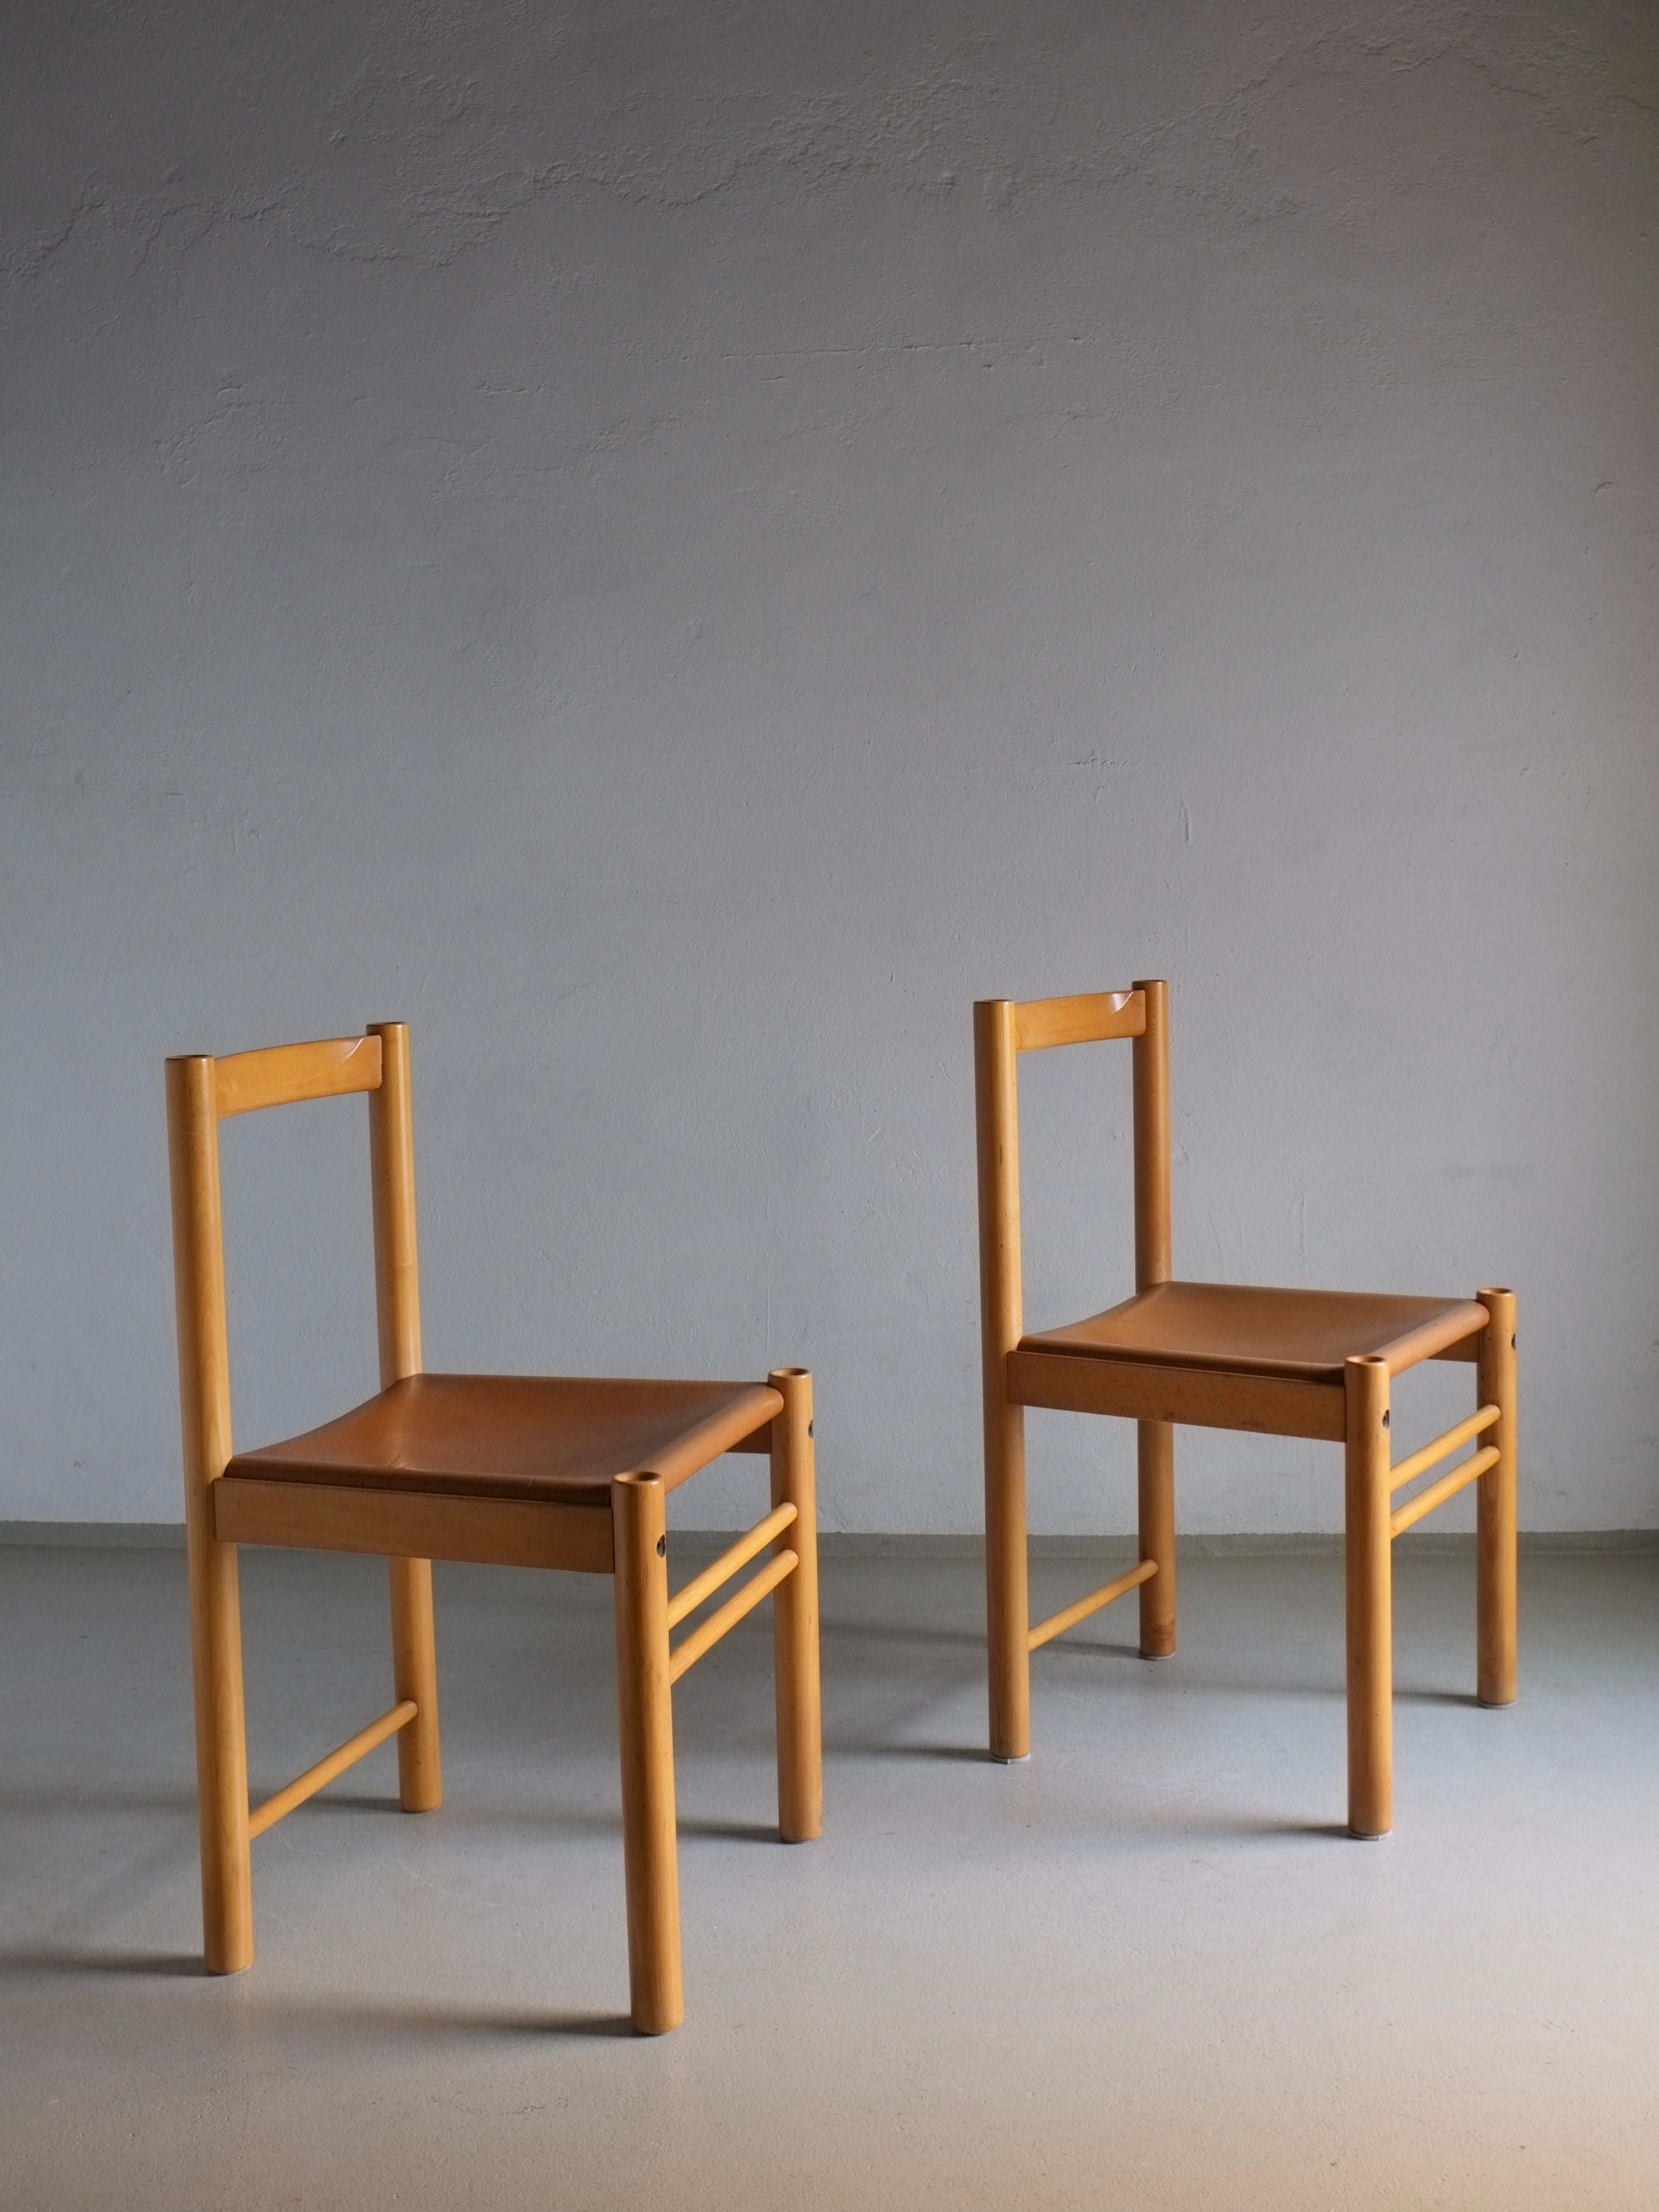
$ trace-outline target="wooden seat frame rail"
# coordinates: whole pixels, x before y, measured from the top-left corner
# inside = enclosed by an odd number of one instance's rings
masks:
[[[1133,1588],[1139,1590],[1139,1649],[1146,1658],[1168,1657],[1176,1649],[1175,1425],[1182,1422],[1344,1443],[1350,1830],[1362,1838],[1384,1834],[1392,1824],[1391,1541],[1469,1484],[1477,1484],[1477,1696],[1482,1705],[1505,1706],[1516,1699],[1516,1297],[1506,1288],[1477,1291],[1486,1320],[1428,1356],[1475,1364],[1477,1411],[1397,1465],[1389,1462],[1391,1366],[1382,1356],[1349,1358],[1340,1380],[1324,1381],[1023,1349],[1017,1070],[1022,1052],[1124,1038],[1132,1042],[1135,1291],[1145,1291],[1172,1279],[1166,983],[1148,979],[1129,990],[1030,1002],[981,1001],[975,1008],[985,1452],[988,1626],[991,1753],[1001,1761],[1024,1759],[1030,1751],[1030,1659],[1031,1652]],[[1026,1406],[1120,1415],[1137,1421],[1139,1561],[1131,1570],[1034,1626],[1029,1624],[1024,1415]],[[1396,1509],[1392,1495],[1483,1434],[1486,1444]]]
[[[674,1682],[769,1594],[774,1600],[780,1835],[792,1842],[822,1832],[822,1784],[811,1380],[806,1370],[776,1369],[767,1378],[782,1409],[729,1449],[769,1455],[772,1510],[671,1599],[668,1590],[665,1481],[648,1468],[622,1473],[609,1485],[609,1508],[258,1479],[226,1474],[233,1452],[218,1139],[220,1121],[264,1107],[361,1092],[368,1094],[381,1389],[422,1370],[407,1028],[381,1023],[363,1036],[167,1063],[197,1744],[205,1964],[210,1972],[234,1972],[252,1963],[251,1842],[390,1736],[398,1738],[400,1804],[410,1813],[434,1808],[441,1799],[431,1562],[437,1559],[612,1574],[614,1579],[631,2009],[636,2029],[661,2033],[683,2017],[671,1691]],[[388,1559],[395,1704],[386,1712],[255,1808],[248,1798],[237,1557],[240,1542],[374,1553]],[[672,1649],[669,1633],[769,1544],[773,1556],[726,1604]]]

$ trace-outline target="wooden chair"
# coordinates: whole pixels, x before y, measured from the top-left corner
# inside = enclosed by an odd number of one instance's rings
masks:
[[[1027,1002],[983,1001],[975,1007],[991,1751],[1006,1761],[1030,1753],[1030,1653],[1132,1588],[1139,1588],[1140,1651],[1150,1659],[1171,1655],[1176,1641],[1173,1437],[1176,1423],[1332,1440],[1345,1444],[1349,1827],[1357,1837],[1377,1838],[1392,1826],[1391,1540],[1468,1485],[1478,1481],[1477,1593],[1478,1699],[1486,1706],[1512,1704],[1516,1692],[1516,1299],[1508,1289],[1487,1289],[1466,1300],[1256,1288],[1172,1280],[1166,984],[1147,980],[1129,991]],[[1022,1320],[1016,1066],[1021,1052],[1121,1038],[1132,1039],[1136,1294],[1124,1304],[1069,1326],[1028,1335]],[[1028,1406],[1126,1416],[1138,1422],[1139,1565],[1032,1627],[1028,1620],[1024,1410]],[[1396,1465],[1389,1462],[1392,1378],[1427,1358],[1475,1364],[1477,1411]],[[1471,1456],[1396,1506],[1394,1495],[1464,1445],[1486,1437]]]
[[[647,2034],[669,2031],[683,2018],[671,1697],[673,1683],[769,1593],[774,1596],[780,1832],[789,1842],[819,1835],[822,1800],[811,1390],[805,1370],[776,1370],[762,1383],[426,1375],[421,1364],[407,1029],[382,1023],[362,1036],[230,1055],[171,1058],[167,1067],[198,1753],[205,1958],[210,1972],[231,1973],[252,1961],[250,1842],[389,1735],[398,1735],[401,1805],[410,1812],[436,1808],[441,1790],[430,1561],[434,1559],[548,1567],[613,1576],[632,2023]],[[339,1419],[285,1443],[237,1453],[232,1441],[217,1130],[225,1117],[279,1103],[368,1093],[381,1390]],[[241,1542],[380,1554],[389,1559],[395,1704],[390,1710],[254,1810],[248,1806],[237,1571]],[[736,1543],[672,1596],[667,1585],[665,1494],[726,1450],[770,1454],[772,1510]],[[767,1564],[676,1645],[669,1633],[769,1545]]]

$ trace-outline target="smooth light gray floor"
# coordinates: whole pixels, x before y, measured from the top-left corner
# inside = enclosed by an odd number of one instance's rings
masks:
[[[257,1966],[228,1981],[200,1975],[182,1559],[161,1552],[0,1552],[4,1879],[0,1901],[0,2204],[24,2208],[562,2207],[1419,2207],[1653,2209],[1659,2187],[1659,1558],[1535,1557],[1523,1562],[1522,1704],[1500,1714],[1473,1705],[1468,1561],[1402,1553],[1397,1601],[1397,1829],[1377,1845],[1344,1838],[1339,1563],[1327,1557],[1195,1559],[1182,1569],[1181,1653],[1158,1667],[1133,1656],[1128,1607],[1103,1615],[1037,1661],[1035,1759],[1009,1770],[984,1759],[978,1571],[959,1559],[830,1561],[823,1598],[829,1827],[820,1844],[786,1849],[770,1838],[769,1644],[763,1615],[714,1654],[677,1692],[688,2024],[655,2043],[628,2035],[607,1584],[477,1569],[438,1570],[447,1800],[434,1816],[393,1810],[386,1748],[255,1846]],[[388,1700],[379,1565],[253,1553],[243,1565],[254,1787],[276,1786]],[[1042,1561],[1033,1602],[1057,1602],[1085,1583],[1087,1562]]]

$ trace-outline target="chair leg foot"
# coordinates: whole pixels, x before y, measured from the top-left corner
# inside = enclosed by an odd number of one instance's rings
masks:
[[[1155,1561],[1158,1571],[1139,1589],[1140,1656],[1150,1660],[1171,1656],[1176,1649],[1176,1573],[1174,1490],[1174,1426],[1170,1423],[1144,1421],[1137,1423],[1139,1545],[1140,1559]]]
[[[1498,1450],[1498,1459],[1477,1482],[1477,1674],[1479,1703],[1498,1709],[1516,1702],[1516,1298],[1507,1289],[1486,1289],[1477,1294],[1491,1316],[1480,1339],[1477,1364],[1477,1402],[1497,1404],[1500,1417],[1484,1439]]]
[[[219,1542],[198,1524],[189,1533],[204,1959],[206,1972],[217,1975],[241,1972],[252,1964],[253,1951],[248,1806],[237,1554],[234,1545]],[[205,1500],[202,1517],[212,1509]]]
[[[1012,1764],[1030,1755],[1029,1607],[1024,1425],[1024,1407],[1001,1401],[988,1410],[986,1425],[986,1563],[990,1753],[998,1763]]]
[[[1346,1408],[1345,1564],[1346,1592],[1346,1667],[1350,1832],[1358,1838],[1377,1838],[1392,1827],[1392,1711],[1389,1378],[1385,1361],[1375,1357],[1348,1359],[1345,1376]]]
[[[798,1565],[772,1594],[780,1839],[792,1844],[815,1839],[823,1832],[823,1792],[815,1485],[811,1377],[805,1370],[778,1370],[768,1380],[785,1400],[772,1427],[770,1473],[772,1504],[793,1504],[797,1518],[775,1540],[773,1551],[794,1550]]]
[[[681,1962],[663,1485],[654,1474],[618,1476],[611,1486],[616,1551],[614,1583],[623,1833],[632,2025],[641,2034],[661,2034],[678,2026],[684,2013]]]
[[[414,1701],[417,1714],[398,1735],[400,1803],[406,1812],[436,1810],[442,1797],[431,1563],[424,1559],[394,1558],[388,1560],[396,1699]]]

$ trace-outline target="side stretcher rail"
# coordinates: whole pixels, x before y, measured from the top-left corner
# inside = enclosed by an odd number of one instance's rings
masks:
[[[249,1838],[258,1836],[323,1788],[325,1784],[415,1719],[419,1708],[414,1700],[404,1699],[249,1813]]]
[[[1392,1514],[1389,1525],[1391,1537],[1401,1534],[1497,1463],[1500,1455],[1496,1447],[1487,1447],[1461,1464]]]
[[[1488,1446],[1478,1451],[1395,1510],[1389,1518],[1390,1538],[1403,1533],[1498,1463],[1500,1455],[1497,1447]],[[1488,1403],[1391,1469],[1390,1492],[1396,1492],[1498,1422],[1501,1417],[1500,1407]]]
[[[776,1553],[763,1570],[748,1580],[723,1606],[670,1651],[670,1682],[676,1682],[797,1567],[799,1556],[787,1547]],[[667,1622],[672,1630],[726,1583],[798,1517],[798,1508],[787,1501],[773,1510],[669,1600]]]
[[[1129,1590],[1150,1580],[1158,1571],[1155,1560],[1144,1559],[1133,1568],[1031,1627],[1028,1632],[1028,1649],[1035,1650]]]

